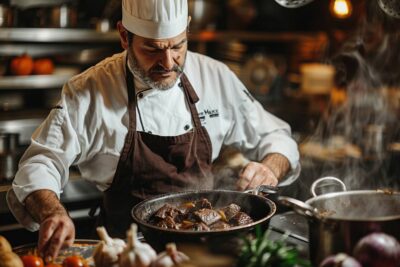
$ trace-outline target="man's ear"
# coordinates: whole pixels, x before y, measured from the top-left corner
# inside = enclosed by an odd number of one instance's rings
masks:
[[[124,26],[123,26],[121,21],[118,21],[117,26],[117,27],[120,37],[121,46],[126,50],[129,48],[129,43],[127,31]]]

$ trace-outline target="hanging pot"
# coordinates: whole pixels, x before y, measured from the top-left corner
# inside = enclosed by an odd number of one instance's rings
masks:
[[[388,191],[370,190],[347,191],[330,193],[317,195],[316,188],[322,188],[326,186],[338,185],[345,189],[344,185],[339,179],[332,177],[319,178],[314,182],[311,188],[311,193],[315,196],[305,202],[295,199],[287,197],[279,197],[280,203],[293,208],[295,212],[308,218],[309,226],[309,243],[310,259],[314,266],[318,266],[327,256],[343,252],[351,255],[356,244],[361,238],[372,232],[383,232],[400,239],[400,193]]]

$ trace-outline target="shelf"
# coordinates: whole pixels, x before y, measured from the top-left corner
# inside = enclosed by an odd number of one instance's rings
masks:
[[[0,42],[52,42],[56,43],[61,42],[75,43],[90,42],[102,42],[106,43],[119,41],[119,35],[117,31],[101,32],[89,29],[70,29],[48,28],[2,28],[0,31]]]
[[[55,88],[60,89],[71,77],[71,75],[32,75],[30,76],[8,76],[0,77],[0,90],[8,90],[8,89],[12,90],[23,89],[50,89]]]
[[[203,32],[191,33],[189,34],[189,38],[191,41],[206,42],[210,42],[214,41],[222,42],[232,40],[239,40],[253,42],[296,42],[318,40],[328,40],[326,33],[322,32],[261,32],[235,31],[201,31]]]
[[[119,33],[115,30],[107,32],[100,32],[89,29],[71,29],[49,28],[2,28],[0,31],[0,42],[51,42],[56,43],[61,42],[65,43],[100,42],[119,42]],[[225,41],[233,39],[237,39],[245,41],[258,42],[293,42],[320,39],[327,40],[327,35],[323,32],[266,32],[220,31],[204,31],[200,32],[194,32],[189,34],[189,38],[191,41],[200,42]]]

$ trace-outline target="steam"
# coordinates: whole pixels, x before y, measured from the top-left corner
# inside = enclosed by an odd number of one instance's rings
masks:
[[[385,187],[400,188],[399,173],[391,173],[389,164],[395,164],[388,146],[394,142],[400,142],[399,136],[400,84],[400,32],[399,21],[383,16],[381,11],[376,4],[368,4],[366,18],[354,39],[348,41],[337,56],[333,58],[332,63],[336,68],[338,85],[345,88],[347,96],[345,102],[339,105],[331,103],[317,126],[315,133],[302,144],[319,143],[326,148],[341,154],[336,159],[334,152],[324,160],[322,166],[314,170],[313,177],[336,176],[342,179],[349,189],[373,189]],[[306,162],[316,165],[312,158],[306,158]],[[376,1],[366,1],[371,3]],[[354,152],[358,149],[358,153]]]

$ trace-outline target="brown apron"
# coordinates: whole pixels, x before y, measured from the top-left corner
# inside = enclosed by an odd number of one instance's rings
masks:
[[[211,166],[212,150],[211,141],[206,129],[201,124],[195,104],[199,99],[185,74],[181,75],[179,86],[184,90],[186,100],[191,113],[194,127],[190,132],[177,136],[159,136],[149,133],[136,131],[136,105],[134,79],[128,67],[126,67],[126,80],[128,93],[129,129],[113,181],[109,189],[105,190],[101,215],[102,223],[113,237],[124,237],[132,221],[131,212],[132,207],[144,199],[160,194],[181,191],[188,189],[210,189],[213,183],[211,173]]]

